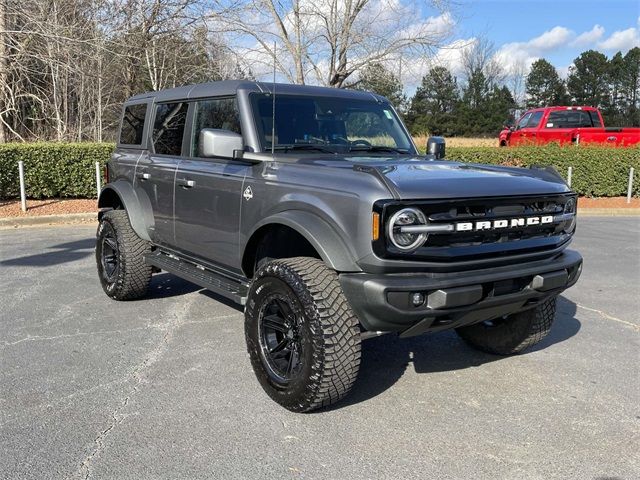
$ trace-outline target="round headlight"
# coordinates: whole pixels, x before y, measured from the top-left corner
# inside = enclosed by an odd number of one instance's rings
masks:
[[[568,233],[572,233],[575,229],[576,223],[576,202],[574,198],[569,198],[565,204],[564,211],[565,214],[570,214],[571,218],[565,222],[564,230]]]
[[[576,202],[575,202],[574,198],[569,198],[565,204],[564,209],[564,213],[575,213]]]
[[[426,219],[423,213],[419,210],[412,208],[405,208],[392,215],[388,224],[388,235],[390,240],[394,246],[401,250],[406,251],[414,250],[423,244],[427,237],[427,233],[422,233],[402,231],[402,227],[426,225]]]

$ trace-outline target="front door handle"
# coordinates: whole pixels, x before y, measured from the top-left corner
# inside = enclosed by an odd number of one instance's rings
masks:
[[[151,178],[150,174],[145,172],[139,172],[138,174],[137,172],[137,177],[142,180],[147,180]]]
[[[193,180],[185,179],[178,179],[177,178],[176,183],[184,188],[191,188],[195,186],[196,184],[197,183]]]

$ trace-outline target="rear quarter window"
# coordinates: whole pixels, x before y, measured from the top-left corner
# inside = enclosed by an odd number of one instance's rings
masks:
[[[119,140],[120,144],[127,145],[141,145],[142,143],[145,122],[147,114],[147,103],[130,105],[125,107],[123,117]]]

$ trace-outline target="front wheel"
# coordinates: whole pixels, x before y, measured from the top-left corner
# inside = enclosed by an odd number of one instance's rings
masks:
[[[519,353],[541,341],[549,332],[555,317],[557,298],[552,297],[534,308],[499,318],[455,329],[459,336],[467,343],[477,349],[490,353],[501,355],[507,355]]]
[[[335,403],[350,391],[358,373],[360,360],[360,340],[359,323],[342,292],[336,273],[316,258],[298,257],[271,261],[265,264],[258,270],[250,288],[245,315],[245,334],[249,353],[254,371],[262,387],[271,398],[284,407],[295,412],[305,412]]]

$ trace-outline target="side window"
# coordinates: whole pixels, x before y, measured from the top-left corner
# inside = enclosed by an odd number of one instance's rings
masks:
[[[568,111],[553,111],[549,114],[545,128],[567,128],[568,121],[567,117]]]
[[[539,124],[542,118],[544,112],[542,111],[536,111],[538,112],[533,112],[526,125],[526,128],[536,128]]]
[[[516,130],[522,129],[522,128],[526,127],[530,118],[532,114],[531,113],[527,113],[521,118],[516,126]]]
[[[188,106],[186,102],[176,103],[158,104],[156,107],[156,112],[152,137],[155,153],[178,156],[181,155],[183,137]]]
[[[191,148],[191,155],[195,157],[198,156],[199,141],[200,131],[205,128],[219,129],[226,130],[241,134],[239,114],[235,98],[223,98],[199,101],[196,105]]]
[[[142,143],[143,133],[147,110],[147,103],[142,104],[137,104],[126,106],[124,112],[119,142],[124,145],[141,145]]]
[[[591,110],[588,112],[591,118],[591,121],[594,127],[602,128],[602,123],[598,114],[596,111]]]
[[[591,127],[596,123],[592,121],[592,117],[589,112],[576,110],[567,110],[565,111],[555,111],[550,113],[545,126],[547,128],[570,128]],[[597,119],[597,113],[593,112],[596,116]]]

